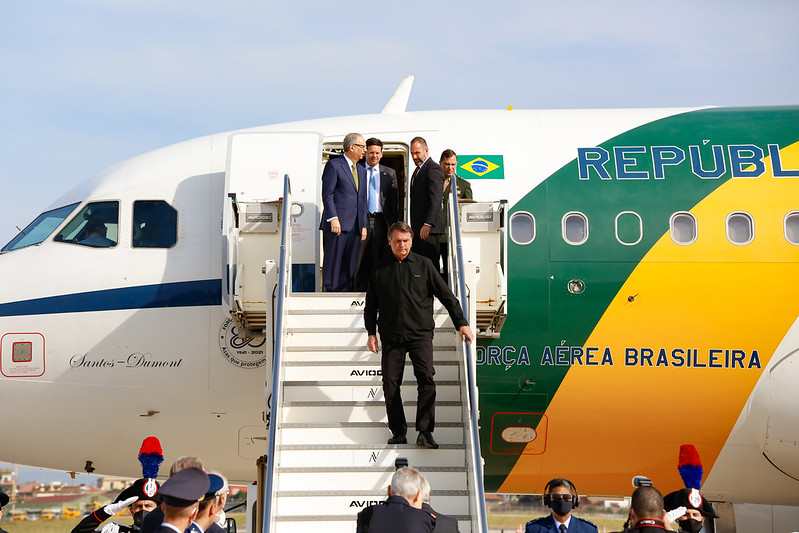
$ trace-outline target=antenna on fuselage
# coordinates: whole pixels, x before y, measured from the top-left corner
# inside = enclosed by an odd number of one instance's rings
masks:
[[[405,113],[407,105],[414,79],[414,75],[408,75],[403,80],[397,89],[382,110],[381,113]]]

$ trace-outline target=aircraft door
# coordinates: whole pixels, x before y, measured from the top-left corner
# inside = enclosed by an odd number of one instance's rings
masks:
[[[280,249],[280,205],[282,201],[284,175],[289,174],[292,196],[292,279],[297,290],[297,283],[307,285],[312,290],[315,285],[318,260],[318,210],[316,202],[321,165],[322,134],[317,132],[262,132],[233,134],[229,137],[225,186],[225,205],[223,213],[222,230],[225,243],[225,277],[223,291],[226,300],[233,310],[236,299],[260,305],[266,313],[271,311],[271,296],[264,293],[265,285],[261,270],[266,260],[278,261]],[[249,294],[243,297],[238,292],[245,289]]]

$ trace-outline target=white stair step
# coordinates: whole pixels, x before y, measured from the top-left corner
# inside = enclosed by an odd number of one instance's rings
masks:
[[[385,406],[377,402],[284,402],[282,417],[282,422],[326,422],[330,421],[343,422],[387,422]],[[459,402],[436,402],[436,422],[461,422],[462,408]],[[404,412],[407,420],[415,420],[416,412],[416,402],[414,398],[414,401],[404,401]]]
[[[369,401],[384,402],[384,397],[381,384],[365,385],[359,381],[345,381],[341,382],[325,381],[297,381],[283,383],[283,401]],[[440,401],[459,401],[461,392],[460,383],[455,381],[436,381],[436,398]],[[402,386],[401,393],[404,398],[412,398],[416,396],[416,385],[414,380],[406,381]]]
[[[284,362],[283,381],[310,381],[314,380],[327,381],[333,381],[340,380],[345,381],[360,380],[367,384],[381,384],[381,364],[379,358],[368,362],[354,363],[347,361],[332,361],[324,363],[303,361]],[[435,379],[445,381],[458,381],[460,376],[457,361],[435,361],[434,353]],[[415,381],[412,364],[408,358],[405,366],[404,379],[411,382]]]
[[[357,328],[315,328],[288,328],[285,334],[286,346],[340,346],[361,349],[367,346],[368,335],[365,329]],[[456,331],[450,325],[437,329],[435,337],[437,341],[436,344],[446,344],[450,345],[455,342]]]
[[[387,493],[385,489],[379,490],[305,491],[285,491],[279,490],[277,496],[277,514],[284,519],[306,516],[312,517],[322,515],[348,517],[354,518],[358,511],[367,505],[385,500]],[[452,516],[468,514],[467,490],[438,491],[434,489],[431,496],[431,502],[439,512]]]
[[[304,533],[320,531],[327,533],[355,533],[356,529],[356,519],[353,517],[321,517],[317,520],[281,520],[275,523],[274,533]],[[460,521],[458,526],[460,533],[471,533],[471,522],[465,519]]]
[[[295,310],[288,312],[286,319],[287,332],[293,332],[300,330],[314,328],[328,329],[337,328],[365,331],[363,312],[359,311],[355,312],[327,310]],[[438,312],[434,312],[434,321],[436,329],[443,328],[454,329],[453,324],[446,310],[442,309]]]
[[[281,443],[285,445],[298,445],[320,443],[333,445],[364,444],[379,448],[387,446],[386,441],[392,435],[385,422],[378,422],[368,426],[348,425],[341,427],[304,427],[293,424],[282,424],[281,429]],[[464,430],[458,421],[457,426],[453,426],[437,420],[437,425],[433,434],[438,444],[455,444],[462,445],[464,441]],[[418,435],[413,426],[413,417],[409,421],[408,436],[408,443],[415,448],[415,442]]]
[[[317,293],[293,293],[288,299],[288,308],[290,312],[296,310],[336,310],[341,311],[358,310],[362,313],[365,300],[365,292],[337,293]]]
[[[333,361],[370,362],[380,361],[381,355],[370,352],[364,344],[362,347],[342,346],[287,346],[283,361],[316,361],[320,362]],[[453,345],[440,344],[438,337],[434,340],[434,361],[459,361],[460,357]]]
[[[410,466],[417,468],[423,468],[427,466],[461,466],[465,464],[465,447],[448,449],[428,450],[409,445],[404,447],[379,445],[371,448],[365,447],[356,449],[348,448],[329,448],[321,452],[318,448],[310,449],[300,446],[292,446],[287,443],[280,448],[280,466],[285,467],[296,467],[305,466],[309,467],[334,465],[347,466],[373,466],[394,467],[397,458],[402,457],[408,460]],[[438,440],[440,428],[435,433]]]
[[[394,468],[375,469],[377,468],[357,469],[351,467],[347,470],[343,469],[329,472],[310,469],[299,470],[290,468],[279,468],[279,491],[301,491],[306,490],[310,487],[358,487],[362,490],[385,490],[390,484]],[[443,489],[459,490],[467,486],[467,477],[464,466],[457,471],[422,471],[423,475],[427,478],[431,485]]]

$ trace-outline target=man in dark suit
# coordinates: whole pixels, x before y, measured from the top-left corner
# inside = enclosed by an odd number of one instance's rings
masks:
[[[411,155],[417,167],[412,175],[410,190],[411,203],[410,208],[411,227],[418,238],[413,240],[413,252],[428,258],[432,261],[435,268],[439,270],[439,242],[441,234],[446,230],[442,212],[442,201],[444,174],[440,165],[431,159],[426,141],[421,137],[415,137],[411,142]]]
[[[366,159],[365,170],[368,184],[367,191],[367,239],[361,242],[355,288],[359,291],[366,291],[369,277],[380,261],[390,254],[387,236],[388,227],[398,219],[398,185],[395,171],[390,167],[379,164],[383,154],[383,142],[376,138],[368,138],[366,142]]]
[[[432,533],[435,521],[431,514],[421,509],[422,504],[421,495],[421,484],[422,476],[415,469],[408,467],[402,467],[395,471],[388,489],[388,499],[380,504],[368,506],[357,514],[356,533]]]
[[[572,509],[579,505],[579,497],[574,486],[569,480],[562,478],[556,478],[547,483],[544,489],[543,501],[545,506],[551,508],[552,512],[549,516],[530,521],[526,525],[525,533],[598,533],[598,528],[592,522],[572,515]]]
[[[433,533],[459,533],[458,521],[454,518],[442,514],[434,510],[430,505],[430,496],[431,490],[429,482],[422,476],[421,490],[422,504],[422,509],[428,512],[435,520],[435,524],[433,529]]]
[[[360,241],[366,238],[367,217],[366,212],[366,192],[368,187],[364,165],[357,165],[367,149],[363,136],[357,133],[348,133],[343,140],[344,156],[327,161],[322,176],[322,191],[323,211],[320,228],[323,232],[323,292],[353,291]]]

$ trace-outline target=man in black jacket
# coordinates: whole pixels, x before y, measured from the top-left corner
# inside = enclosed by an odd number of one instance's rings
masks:
[[[378,329],[383,347],[381,364],[383,387],[389,426],[392,434],[388,444],[406,444],[407,425],[400,392],[405,364],[405,354],[410,356],[418,386],[416,428],[419,433],[416,445],[434,449],[439,447],[432,435],[435,425],[435,389],[433,361],[433,336],[435,324],[433,317],[433,296],[437,297],[447,310],[462,339],[473,340],[473,334],[462,312],[458,301],[429,259],[411,252],[413,232],[406,223],[401,221],[393,224],[389,230],[389,242],[393,255],[382,263],[370,278],[364,310],[364,320],[368,336],[367,348],[374,353],[378,353],[378,343],[376,334]]]
[[[424,138],[415,136],[410,145],[412,158],[417,167],[412,174],[410,186],[410,211],[411,227],[418,238],[413,241],[413,251],[430,259],[438,271],[440,248],[439,241],[441,236],[446,230],[442,209],[444,173],[440,165],[430,158],[427,144]]]

